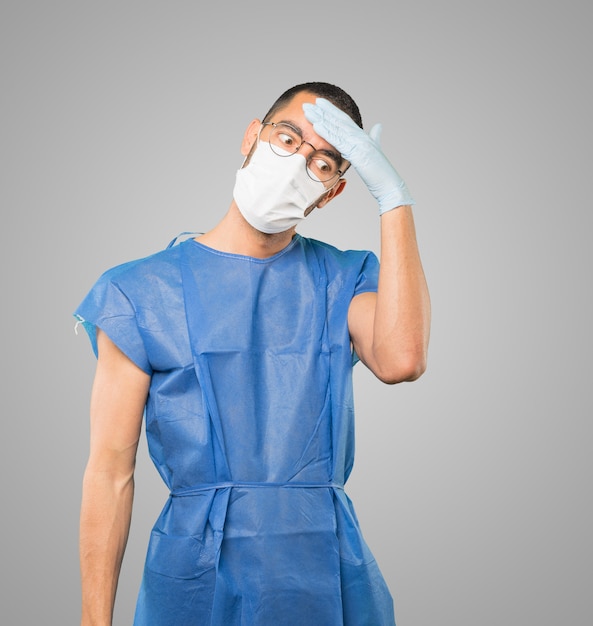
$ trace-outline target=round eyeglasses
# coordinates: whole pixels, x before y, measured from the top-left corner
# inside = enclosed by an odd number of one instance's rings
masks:
[[[286,123],[263,122],[260,134],[264,126],[271,126],[268,141],[271,149],[277,156],[288,157],[297,153],[304,143],[308,145],[314,150],[306,158],[306,171],[310,178],[318,182],[327,182],[344,173],[340,168],[342,161],[340,156],[328,150],[319,149],[304,140],[298,130]]]

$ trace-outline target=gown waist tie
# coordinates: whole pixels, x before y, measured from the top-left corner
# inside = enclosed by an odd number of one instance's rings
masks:
[[[171,497],[184,497],[196,495],[202,492],[216,489],[239,488],[243,487],[248,488],[264,488],[268,487],[285,488],[330,488],[344,490],[344,485],[332,482],[260,482],[238,481],[224,481],[222,482],[201,484],[190,487],[173,490],[169,493]]]

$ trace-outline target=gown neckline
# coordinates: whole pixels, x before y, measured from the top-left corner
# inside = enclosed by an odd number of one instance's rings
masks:
[[[200,248],[205,251],[215,255],[233,259],[242,260],[254,263],[260,263],[264,264],[272,262],[283,256],[295,247],[302,238],[297,232],[288,245],[270,257],[263,258],[255,257],[247,255],[221,251],[206,245],[198,241],[194,238],[189,239],[188,242]]]

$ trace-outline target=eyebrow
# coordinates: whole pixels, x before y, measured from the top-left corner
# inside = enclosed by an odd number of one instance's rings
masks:
[[[322,148],[318,148],[314,146],[308,142],[304,140],[303,133],[302,129],[294,122],[290,120],[280,120],[275,124],[284,124],[289,126],[297,131],[302,140],[312,146],[315,150],[333,158],[336,162],[342,165],[345,161],[341,154],[333,150],[326,149]]]

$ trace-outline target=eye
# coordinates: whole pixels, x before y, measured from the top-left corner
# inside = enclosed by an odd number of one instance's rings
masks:
[[[299,145],[294,135],[290,133],[283,131],[279,131],[277,134],[277,139],[280,144],[286,148],[293,148]]]
[[[273,126],[270,136],[270,144],[279,148],[291,154],[297,151],[302,142],[302,139],[296,130],[285,124],[278,124]]]
[[[316,157],[311,160],[310,167],[315,171],[321,174],[328,175],[332,175],[337,172],[338,168],[335,162],[330,159]]]

